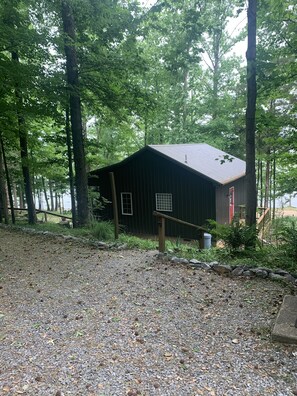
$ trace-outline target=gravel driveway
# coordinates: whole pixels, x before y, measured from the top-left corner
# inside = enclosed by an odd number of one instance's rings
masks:
[[[195,271],[185,266],[157,261],[156,252],[128,251],[100,251],[91,247],[44,236],[32,235],[0,228],[0,395],[60,396],[65,395],[106,396],[115,395],[159,395],[163,396],[226,395],[272,395],[276,396],[297,394],[297,347],[270,343],[270,330],[284,295],[293,292],[278,283],[261,279],[249,280],[227,278],[200,270]]]

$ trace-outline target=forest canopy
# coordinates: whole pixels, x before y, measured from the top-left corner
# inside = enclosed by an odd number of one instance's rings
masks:
[[[10,190],[10,204],[31,208],[30,222],[35,222],[34,207],[44,195],[48,209],[54,209],[63,193],[72,189],[76,196],[79,222],[85,224],[88,215],[78,202],[87,200],[87,172],[123,159],[147,144],[180,143],[208,143],[245,160],[246,60],[235,52],[236,44],[245,41],[247,34],[247,4],[239,0],[158,0],[152,3],[129,0],[3,0],[0,5],[0,141],[0,202],[3,206],[6,199],[6,190]],[[294,0],[265,0],[258,3],[257,18],[257,61],[256,154],[258,205],[268,207],[275,197],[295,193],[297,184],[296,89],[297,65],[297,7]],[[235,28],[240,20],[242,29]]]

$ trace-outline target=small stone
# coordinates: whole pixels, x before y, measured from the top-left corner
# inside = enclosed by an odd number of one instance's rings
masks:
[[[42,381],[42,378],[39,374],[36,378],[35,376],[35,381],[40,382]]]
[[[233,339],[232,342],[234,344],[239,344],[239,340],[237,339]]]
[[[284,279],[285,278],[281,275],[273,273],[270,273],[269,276],[270,279],[276,281],[281,281],[279,280],[283,281]]]
[[[231,266],[223,264],[213,264],[212,267],[213,270],[221,275],[228,275],[230,274],[232,270]]]

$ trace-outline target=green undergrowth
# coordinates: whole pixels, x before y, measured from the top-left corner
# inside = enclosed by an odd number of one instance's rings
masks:
[[[278,231],[277,243],[272,243],[262,246],[259,243],[255,249],[231,249],[227,247],[223,248],[213,247],[209,249],[199,249],[198,241],[194,241],[190,243],[184,243],[179,237],[175,240],[166,240],[166,252],[171,255],[188,259],[194,258],[200,261],[207,262],[211,262],[215,261],[231,265],[246,265],[252,267],[259,267],[280,268],[293,273],[297,273],[297,233],[296,222],[286,221],[285,226],[275,226]],[[68,228],[56,223],[39,223],[35,225],[30,225],[18,221],[17,226],[21,227],[32,228],[38,231],[46,231],[58,234],[71,235],[80,238],[85,238],[93,240],[98,240],[121,245],[126,245],[128,249],[158,250],[158,242],[157,237],[153,238],[141,238],[120,232],[119,239],[115,242],[113,224],[110,222],[98,222],[92,221],[89,227],[77,228]]]

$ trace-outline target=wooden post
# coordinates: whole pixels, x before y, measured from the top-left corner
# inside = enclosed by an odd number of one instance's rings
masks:
[[[200,249],[204,249],[204,232],[202,230],[198,230],[198,235],[199,247]]]
[[[115,184],[114,173],[113,172],[109,172],[111,185],[112,195],[113,210],[114,218],[114,229],[115,239],[118,239],[119,233],[118,211],[117,205],[116,188]]]
[[[163,217],[158,217],[158,226],[159,244],[159,252],[164,253],[165,251],[165,218]]]

